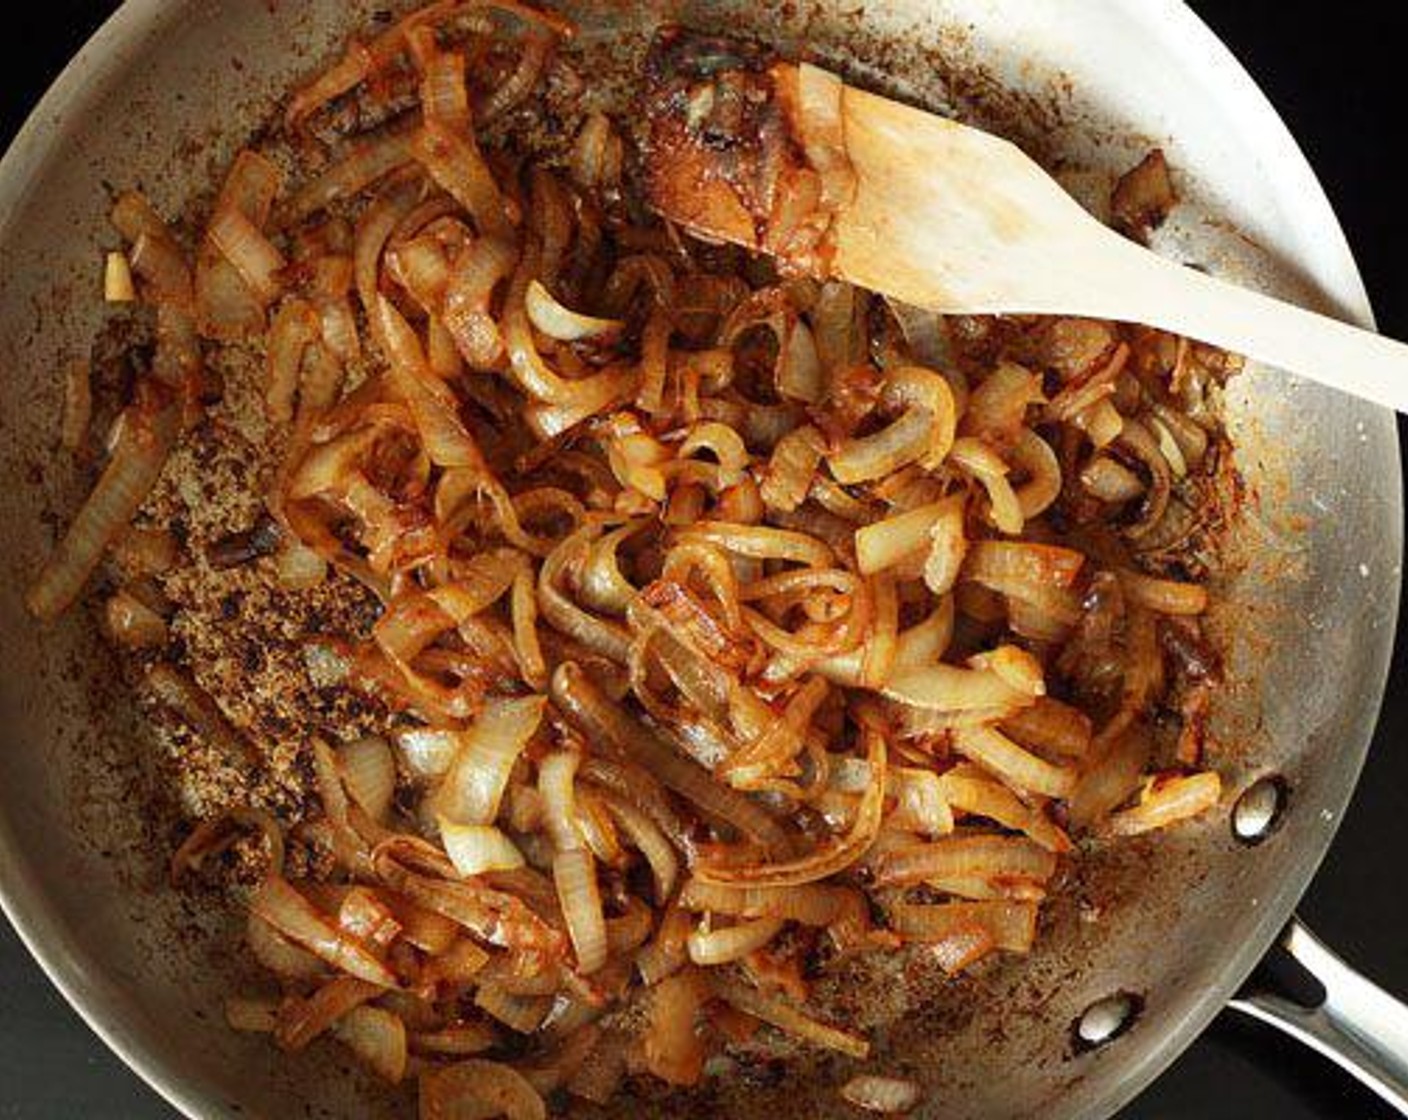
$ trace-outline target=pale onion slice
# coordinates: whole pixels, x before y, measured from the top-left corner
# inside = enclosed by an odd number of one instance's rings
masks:
[[[954,831],[954,820],[950,800],[939,776],[931,770],[911,767],[893,767],[888,773],[888,793],[895,798],[895,804],[886,820],[887,827],[933,836],[948,834]]]
[[[1106,823],[1105,830],[1116,836],[1131,836],[1166,827],[1199,815],[1215,807],[1221,797],[1221,781],[1216,771],[1192,775],[1150,780],[1135,806],[1112,815]]]
[[[280,999],[272,997],[248,997],[232,996],[226,998],[224,1006],[226,1024],[232,1029],[238,1032],[272,1034],[278,1023]]]
[[[1040,588],[1068,589],[1075,583],[1085,561],[1084,555],[1072,549],[1036,542],[986,540],[974,543],[970,550],[964,569],[965,578],[989,585],[995,582],[1007,584],[1027,584]]]
[[[384,739],[378,736],[369,736],[344,745],[337,752],[338,770],[350,796],[373,821],[384,821],[389,813],[395,789],[396,771],[390,748]]]
[[[1015,491],[1019,507],[1024,518],[1030,520],[1044,513],[1060,496],[1063,480],[1059,460],[1049,444],[1029,428],[1022,428],[1011,452],[1012,461],[1020,474],[1025,474],[1028,478]]]
[[[264,919],[252,912],[248,916],[245,939],[254,957],[261,966],[278,978],[305,983],[327,978],[329,969],[322,959],[291,941]]]
[[[578,959],[578,971],[585,975],[595,972],[607,961],[608,945],[604,913],[596,875],[595,859],[584,847],[559,852],[553,859],[553,877],[558,899]]]
[[[962,419],[962,428],[965,434],[993,437],[1002,440],[1009,440],[1023,427],[1028,407],[1033,404],[1046,404],[1041,377],[1013,362],[1001,361],[972,392]]]
[[[1039,809],[1027,805],[1002,783],[987,780],[976,774],[961,774],[962,768],[956,768],[935,779],[940,785],[940,794],[951,808],[964,813],[985,817],[1004,827],[1024,832],[1045,849],[1058,854],[1071,851],[1073,846],[1067,835]]]
[[[1072,424],[1086,432],[1095,448],[1102,449],[1108,447],[1118,439],[1123,431],[1124,419],[1111,402],[1107,399],[1100,399],[1072,417]]]
[[[221,252],[265,307],[281,292],[283,286],[280,276],[287,264],[283,256],[247,215],[238,209],[231,208],[219,211],[212,218],[207,234],[212,244]]]
[[[865,436],[853,437],[842,442],[828,456],[827,460],[832,474],[839,483],[850,485],[882,478],[920,460],[931,447],[932,420],[926,412],[917,409],[906,412],[881,431]]]
[[[855,532],[855,548],[858,568],[863,575],[871,575],[895,566],[920,553],[931,545],[934,529],[940,518],[953,507],[961,510],[963,499],[959,497],[925,505],[864,526]]]
[[[679,460],[687,460],[701,450],[708,450],[718,463],[713,484],[719,492],[733,487],[745,480],[750,455],[741,437],[731,426],[715,421],[703,421],[693,426],[680,446],[677,455]]]
[[[378,996],[383,989],[354,977],[343,975],[329,980],[305,998],[287,999],[279,1011],[274,1039],[280,1048],[288,1052],[299,1052],[332,1027],[338,1019]]]
[[[1030,793],[1059,798],[1069,798],[1076,787],[1077,774],[1074,768],[1056,766],[1027,751],[991,727],[958,728],[954,733],[954,747],[960,753],[1002,779],[1010,787]]]
[[[780,560],[793,562],[815,568],[830,568],[835,562],[834,552],[826,543],[805,533],[761,525],[738,524],[733,522],[705,520],[691,525],[680,537],[681,542],[697,541],[714,545],[737,556],[763,560]]]
[[[650,816],[625,799],[612,794],[602,794],[602,800],[632,844],[646,860],[652,871],[656,901],[663,905],[673,892],[679,869],[679,860],[668,838]]]
[[[894,409],[905,409],[890,425],[877,433],[842,440],[828,456],[828,463],[835,480],[847,485],[884,477],[912,463],[919,463],[927,469],[937,468],[956,446],[954,438],[957,420],[957,405],[951,388],[943,376],[921,367],[907,366],[888,372],[881,398]]]
[[[713,928],[698,927],[690,933],[687,944],[690,960],[698,966],[717,966],[737,961],[768,944],[781,930],[784,924],[782,919],[765,917],[740,922],[732,926]]]
[[[132,273],[127,257],[121,252],[114,251],[106,254],[104,272],[104,300],[109,303],[130,303],[136,301],[137,295]]]
[[[460,875],[467,877],[482,875],[490,872],[512,870],[525,865],[524,856],[515,844],[499,829],[493,825],[457,824],[442,818],[440,822],[442,844]]]
[[[760,488],[761,497],[768,508],[791,513],[807,499],[825,451],[824,438],[815,426],[808,425],[793,430],[783,437],[774,448]]]
[[[336,1022],[332,1028],[333,1035],[346,1046],[377,1076],[391,1084],[399,1084],[405,1076],[408,1063],[407,1032],[401,1019],[390,1011],[373,1006],[361,1006],[352,1010]]]
[[[966,536],[965,517],[966,502],[962,495],[940,502],[941,508],[929,528],[929,550],[924,565],[923,574],[925,583],[935,595],[947,595],[956,585],[969,550],[969,543]]]
[[[606,534],[590,544],[577,578],[578,597],[586,607],[617,617],[625,615],[627,607],[638,591],[620,571],[618,551],[621,544],[650,524],[646,519],[638,518]]]
[[[580,763],[580,755],[573,751],[555,751],[541,760],[538,772],[538,790],[543,803],[545,823],[554,846],[559,852],[581,849],[585,843],[578,821],[575,793],[576,774]]]
[[[975,654],[968,659],[968,664],[971,668],[993,672],[1015,690],[1035,700],[1045,695],[1044,671],[1040,662],[1028,651],[1014,645],[1001,645],[992,650]]]
[[[1015,536],[1023,531],[1025,520],[1020,503],[1007,477],[1008,466],[995,452],[980,440],[970,437],[964,437],[954,441],[950,454],[950,462],[978,480],[987,491],[990,507],[990,516],[995,526],[1005,534]]]
[[[1135,603],[1157,613],[1169,615],[1193,616],[1205,613],[1209,600],[1207,589],[1199,585],[1155,578],[1128,570],[1122,570],[1118,573],[1123,593]]]
[[[554,341],[569,342],[600,338],[620,331],[624,326],[623,320],[595,317],[571,310],[556,299],[540,281],[534,279],[528,284],[525,294],[525,306],[528,317],[534,328]]]
[[[898,886],[946,877],[978,877],[990,880],[1030,880],[1043,884],[1055,872],[1057,861],[1055,856],[1026,838],[981,834],[955,834],[924,844],[910,845],[883,852],[874,858],[876,883],[880,886]]]
[[[1134,472],[1109,455],[1099,454],[1090,460],[1082,469],[1079,476],[1082,486],[1093,496],[1104,502],[1115,504],[1133,501],[1145,492],[1145,484]]]
[[[983,928],[989,932],[996,947],[1005,951],[1023,953],[1029,951],[1035,938],[1038,907],[1034,902],[995,900],[986,901],[933,904],[898,902],[888,910],[892,927],[906,939],[926,941],[938,941],[946,939],[959,929],[975,925]]]
[[[1016,709],[1030,702],[1031,696],[1016,688],[994,670],[966,669],[944,664],[932,664],[898,670],[881,689],[884,695],[912,707],[944,711],[960,711],[968,709]]]
[[[490,700],[468,731],[461,733],[459,749],[435,797],[436,810],[449,820],[464,824],[489,824],[495,819],[513,766],[540,724],[545,706],[545,698],[535,696],[520,699]]]
[[[907,1113],[918,1104],[921,1095],[919,1087],[912,1081],[882,1076],[861,1074],[853,1077],[840,1089],[840,1096],[849,1103],[864,1110],[884,1114]]]
[[[431,780],[442,777],[450,768],[460,746],[459,733],[448,729],[419,727],[393,731],[393,738],[404,759],[407,768],[416,779]]]

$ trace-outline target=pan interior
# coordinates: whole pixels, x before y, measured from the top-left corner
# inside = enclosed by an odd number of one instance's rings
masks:
[[[176,837],[164,830],[150,744],[82,610],[43,634],[26,618],[19,598],[85,486],[55,449],[64,360],[84,353],[103,316],[97,281],[101,249],[112,245],[105,183],[142,186],[165,213],[176,213],[218,178],[231,152],[269,115],[277,93],[316,65],[385,3],[131,0],[61,79],[0,169],[0,464],[0,522],[8,528],[0,590],[0,707],[6,741],[0,753],[0,887],[17,925],[71,998],[150,1080],[195,1116],[392,1115],[396,1104],[329,1051],[291,1060],[222,1026],[221,1000],[242,975],[229,950],[235,916],[195,906],[165,889],[165,859]],[[1255,849],[1234,841],[1225,810],[1198,826],[1089,857],[1048,913],[1037,953],[936,993],[908,991],[901,975],[885,991],[909,1012],[880,1038],[872,1068],[922,1082],[927,1116],[1106,1116],[1172,1059],[1251,967],[1313,872],[1347,801],[1378,710],[1393,629],[1400,563],[1400,475],[1390,415],[1270,371],[1250,370],[1229,391],[1230,422],[1252,498],[1242,531],[1246,562],[1224,587],[1220,621],[1236,682],[1222,710],[1225,784],[1235,792],[1263,773],[1283,774],[1292,792],[1286,826]],[[1334,218],[1292,141],[1234,62],[1180,4],[1126,0],[887,0],[866,6],[822,2],[762,8],[737,2],[584,2],[566,5],[583,26],[575,51],[608,76],[602,97],[627,95],[648,28],[662,17],[806,48],[859,83],[1002,130],[1067,175],[1074,190],[1096,188],[1157,143],[1167,150],[1186,200],[1158,245],[1174,257],[1362,321],[1368,306]],[[618,1102],[619,1115],[764,1115],[777,1108],[849,1116],[834,1090],[838,1074],[821,1063],[783,1077],[721,1080],[689,1096]],[[1133,1028],[1105,1050],[1077,1055],[1071,1025],[1090,1003],[1119,991],[1139,994],[1144,1008]]]

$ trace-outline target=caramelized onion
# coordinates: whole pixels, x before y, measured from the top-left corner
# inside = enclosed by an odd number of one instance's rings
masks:
[[[955,835],[924,844],[918,844],[883,853],[875,861],[876,880],[883,885],[902,885],[927,880],[958,876],[975,876],[990,879],[1027,879],[1043,882],[1051,877],[1056,867],[1055,857],[1025,838],[978,835]]]
[[[627,713],[611,705],[577,665],[568,662],[558,668],[551,683],[554,701],[584,732],[650,771],[661,783],[694,803],[700,810],[732,826],[765,846],[776,848],[786,846],[786,838],[779,825],[761,807],[718,783],[703,768],[679,755]]]
[[[722,885],[787,887],[804,885],[830,877],[859,860],[873,841],[880,827],[885,790],[886,752],[885,740],[880,734],[867,735],[867,759],[870,781],[857,810],[854,822],[847,834],[802,857],[787,861],[737,865],[700,863],[695,872],[701,880]]]
[[[503,1116],[508,1120],[546,1120],[546,1107],[542,1098],[528,1081],[510,1066],[481,1059],[469,1059],[447,1067],[427,1070],[420,1078],[419,1114],[422,1120],[465,1120],[469,1117]]]
[[[768,995],[737,980],[719,981],[715,986],[719,996],[734,1007],[810,1044],[839,1052],[853,1058],[864,1060],[869,1054],[869,1045],[865,1040],[847,1032],[825,1024],[805,1014],[780,997]]]
[[[673,1085],[691,1085],[697,1083],[702,1074],[705,1054],[703,1042],[698,1033],[696,1018],[708,994],[708,982],[697,970],[689,969],[663,979],[651,989],[649,1025],[644,1037],[644,1055],[647,1068],[656,1076]]]
[[[385,965],[354,940],[343,934],[286,881],[278,876],[270,876],[251,895],[250,904],[252,912],[290,940],[350,975],[379,988],[393,988],[398,986],[396,978]]]
[[[605,919],[596,877],[595,862],[590,852],[583,847],[560,851],[553,859],[553,877],[559,901],[576,954],[578,970],[585,975],[594,972],[605,963],[608,949]]]
[[[598,318],[571,311],[556,300],[538,280],[532,280],[525,291],[525,310],[532,325],[549,338],[559,341],[579,341],[583,339],[596,338],[620,330],[624,324],[619,320]]]
[[[1007,951],[1023,953],[1029,951],[1035,939],[1037,908],[1034,903],[1011,901],[988,901],[938,904],[919,904],[897,903],[890,910],[890,918],[894,929],[908,939],[924,941],[944,941],[958,931],[973,926],[980,927],[988,933],[995,947]]]
[[[50,620],[62,613],[77,597],[108,546],[123,531],[154,486],[174,442],[178,417],[174,406],[158,399],[129,407],[121,416],[111,458],[96,486],[70,526],[54,555],[46,564],[25,598],[30,611],[41,619]]]
[[[84,465],[94,399],[120,412],[99,483],[29,596],[45,620],[75,601],[108,552],[101,621],[182,735],[208,814],[174,854],[172,880],[245,872],[262,836],[270,858],[249,905],[247,941],[284,996],[230,1003],[227,1017],[291,1050],[331,1034],[388,1083],[419,1075],[423,1117],[543,1117],[548,1092],[605,1101],[629,1071],[695,1085],[727,1042],[746,1047],[765,1024],[857,1060],[869,1044],[806,1009],[814,965],[918,941],[926,959],[953,974],[994,952],[1027,952],[1072,834],[1098,843],[1186,822],[1219,804],[1221,780],[1197,767],[1215,683],[1202,583],[1165,576],[1207,569],[1234,504],[1217,500],[1232,470],[1214,405],[1233,359],[1156,330],[1093,320],[943,316],[821,279],[835,209],[855,191],[841,81],[807,64],[733,72],[728,50],[686,79],[666,35],[651,62],[643,157],[554,47],[571,27],[516,0],[436,0],[377,29],[294,95],[276,160],[252,147],[238,153],[201,226],[178,233],[136,192],[119,193],[110,214],[125,249],[107,258],[106,298],[145,305],[131,361],[66,369],[61,441]],[[728,187],[758,211],[760,242],[783,268],[711,245],[651,213],[673,211],[657,194]],[[287,728],[312,769],[303,790],[256,692],[277,685],[252,648],[266,622],[286,637],[306,633],[307,688]],[[914,1084],[862,1074],[841,1091],[854,1106],[893,1113],[918,1102]],[[192,610],[209,599],[232,613],[234,588],[258,614],[202,635]],[[226,533],[177,512],[197,494],[250,530]],[[222,639],[251,670],[249,697],[211,656]],[[285,862],[282,822],[250,802],[292,811],[308,803]],[[1178,742],[1155,752],[1153,719],[1178,711]],[[257,443],[215,457],[227,419]],[[738,178],[738,153],[761,156],[757,183]],[[695,162],[683,178],[667,175],[680,148]],[[577,106],[577,135],[548,136]]]
[[[333,1025],[332,1034],[347,1047],[374,1073],[389,1084],[399,1084],[405,1076],[408,1066],[407,1032],[401,1018],[380,1007],[359,1006],[346,1014]]]
[[[1177,776],[1163,780],[1155,779],[1147,785],[1137,804],[1112,816],[1106,827],[1112,835],[1134,835],[1165,827],[1172,823],[1199,815],[1217,805],[1221,795],[1221,783],[1217,773],[1209,772],[1188,776]]]

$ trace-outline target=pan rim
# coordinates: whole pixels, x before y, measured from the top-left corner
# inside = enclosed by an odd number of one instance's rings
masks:
[[[1221,39],[1181,0],[1148,0],[1139,14],[1141,24],[1175,45],[1175,55],[1200,58],[1206,81],[1215,82],[1241,111],[1254,116],[1285,183],[1318,233],[1323,253],[1314,278],[1348,318],[1363,326],[1374,326],[1370,303],[1347,239],[1312,165],[1265,94]],[[0,906],[29,951],[76,1012],[116,1055],[171,1105],[193,1118],[233,1115],[227,1102],[182,1070],[153,1034],[128,1027],[119,1001],[94,990],[92,969],[84,954],[72,950],[72,939],[49,911],[39,875],[8,860],[0,866]],[[1398,612],[1398,567],[1383,577],[1392,605],[1375,640],[1373,694],[1379,699],[1362,715],[1362,733],[1346,746],[1345,787],[1330,824],[1317,838],[1313,856],[1297,864],[1268,897],[1249,937],[1228,957],[1218,981],[1185,1017],[1144,1053],[1132,1074],[1075,1112],[1075,1116],[1109,1116],[1138,1095],[1205,1029],[1268,949],[1311,880],[1329,848],[1362,769],[1385,691]],[[126,0],[73,57],[31,112],[0,163],[0,245],[5,243],[18,202],[38,186],[40,172],[63,141],[62,123],[84,113],[106,81],[120,76],[132,63],[126,48],[156,35],[187,8],[192,0]],[[1390,551],[1397,561],[1402,557],[1402,471],[1398,465],[1388,481],[1387,516],[1392,516]],[[1396,421],[1389,410],[1375,410],[1374,423],[1392,427]],[[10,823],[0,817],[0,843],[9,838]]]

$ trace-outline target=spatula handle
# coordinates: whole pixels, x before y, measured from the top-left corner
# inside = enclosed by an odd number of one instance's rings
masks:
[[[1108,269],[1100,267],[1103,315],[1158,326],[1408,414],[1408,345],[1223,281],[1168,260],[1125,241],[1102,256],[1110,262]]]
[[[1341,1066],[1404,1115],[1408,1117],[1408,1007],[1351,968],[1294,918],[1280,937],[1279,948],[1323,988],[1324,998],[1313,1007],[1274,991],[1246,990],[1232,1001],[1230,1007],[1285,1032]]]

